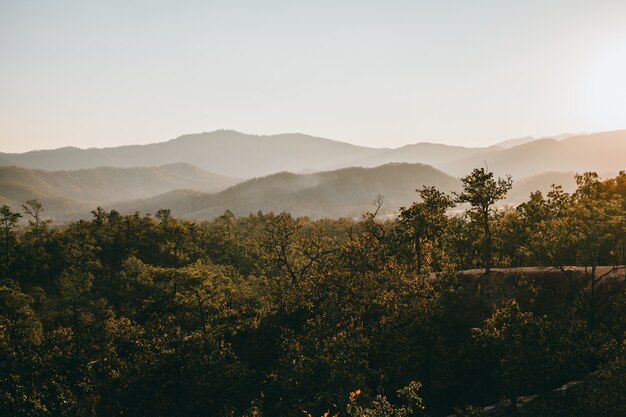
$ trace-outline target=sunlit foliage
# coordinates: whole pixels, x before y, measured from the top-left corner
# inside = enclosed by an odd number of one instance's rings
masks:
[[[0,416],[353,416],[444,416],[456,412],[480,416],[480,407],[506,399],[505,413],[526,415],[518,396],[542,396],[571,381],[583,381],[561,396],[560,407],[571,415],[619,415],[623,413],[624,355],[626,305],[623,266],[626,262],[626,174],[604,181],[592,172],[577,176],[578,190],[570,196],[556,186],[545,196],[536,191],[520,206],[495,210],[495,204],[510,187],[510,179],[499,180],[486,170],[476,170],[463,180],[465,187],[455,200],[470,203],[454,214],[455,199],[430,186],[419,190],[416,202],[387,221],[377,216],[384,199],[376,198],[375,210],[358,219],[327,219],[315,221],[285,213],[258,213],[238,218],[228,211],[213,221],[193,222],[174,218],[166,208],[153,215],[125,215],[97,207],[91,219],[57,226],[45,221],[45,209],[36,201],[25,202],[23,214],[2,206],[0,213]],[[502,272],[501,267],[534,267]]]

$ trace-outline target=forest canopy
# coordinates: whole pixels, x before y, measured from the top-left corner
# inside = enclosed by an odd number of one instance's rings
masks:
[[[626,172],[605,180],[591,172],[576,176],[577,190],[570,195],[557,185],[545,195],[537,191],[517,207],[495,208],[511,187],[511,178],[499,178],[480,168],[462,179],[464,190],[452,196],[431,186],[417,190],[415,202],[390,220],[376,216],[383,198],[359,219],[311,219],[284,213],[258,213],[237,217],[228,211],[212,221],[196,221],[174,218],[166,207],[153,214],[122,215],[115,210],[94,209],[92,219],[57,225],[45,220],[45,208],[36,200],[28,200],[20,212],[0,207],[0,416],[412,416],[493,415],[480,407],[497,403],[510,415],[625,416],[626,246]],[[528,405],[520,400],[536,395]]]

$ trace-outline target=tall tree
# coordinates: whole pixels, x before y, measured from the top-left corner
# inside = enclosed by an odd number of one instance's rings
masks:
[[[493,173],[482,168],[478,169],[474,169],[472,173],[461,179],[463,187],[463,191],[456,194],[457,202],[462,203],[468,203],[472,206],[469,211],[473,219],[481,224],[484,232],[483,253],[483,259],[485,266],[485,273],[489,273],[491,269],[491,262],[493,247],[490,226],[490,222],[491,214],[495,211],[491,208],[496,202],[504,198],[509,190],[512,188],[512,180],[509,175],[504,179],[501,178],[495,179]]]
[[[36,199],[32,199],[27,201],[22,207],[27,215],[28,214],[31,218],[29,221],[31,228],[34,233],[39,234],[44,230],[45,226],[51,222],[51,220],[42,220],[43,205]]]
[[[51,220],[43,220],[42,215],[44,210],[42,205],[38,200],[34,199],[26,202],[22,207],[28,218],[28,225],[21,234],[19,261],[15,266],[15,270],[19,270],[23,277],[32,284],[34,283],[41,284],[48,281],[52,258],[46,247],[50,242],[50,238],[53,232],[49,227]]]
[[[590,286],[590,293],[586,296],[589,306],[589,321],[591,328],[595,327],[597,306],[596,287],[598,279],[596,272],[603,253],[607,254],[616,248],[621,237],[620,230],[624,216],[619,199],[614,195],[610,194],[596,172],[589,172],[575,176],[578,187],[577,191],[573,194],[574,201],[569,220],[570,226],[570,236],[572,247],[578,253],[579,261],[585,268],[589,267],[591,271],[589,276]]]

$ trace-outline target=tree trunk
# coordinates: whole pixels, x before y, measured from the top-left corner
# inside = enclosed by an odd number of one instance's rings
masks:
[[[595,257],[591,268],[591,283],[590,306],[590,314],[589,323],[592,330],[595,328],[596,304],[595,294],[596,286],[596,275],[597,261],[597,257]]]
[[[489,214],[488,210],[483,212],[483,217],[485,233],[485,251],[484,255],[485,269],[485,274],[489,274],[491,270],[491,258],[492,246],[490,230],[489,223]]]

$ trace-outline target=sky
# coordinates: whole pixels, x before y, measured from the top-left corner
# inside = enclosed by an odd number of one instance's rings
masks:
[[[189,133],[227,129],[256,134],[300,132],[367,146],[392,147],[424,141],[470,146],[483,146],[519,136],[543,136],[569,132],[590,132],[626,128],[626,0],[546,0],[321,1],[190,1],[0,0],[0,152],[16,152],[66,146],[103,147],[164,141]]]

